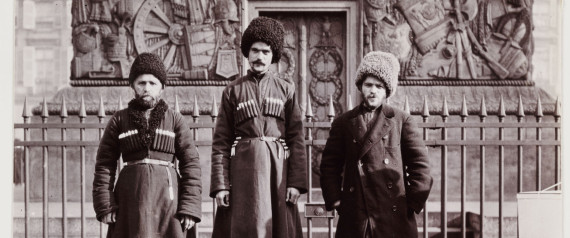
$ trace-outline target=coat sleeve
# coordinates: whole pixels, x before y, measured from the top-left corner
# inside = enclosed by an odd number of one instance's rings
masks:
[[[429,195],[432,186],[433,180],[430,174],[430,170],[427,152],[419,129],[411,116],[408,116],[404,121],[402,126],[401,141],[402,158],[405,166],[407,175],[405,180],[407,203],[408,201],[408,206],[418,213],[422,210]]]
[[[321,176],[320,177],[320,182],[325,203],[327,210],[333,210],[333,203],[341,199],[342,173],[345,162],[345,149],[343,146],[343,142],[344,138],[343,131],[340,118],[333,121],[325,147],[322,156],[320,167]]]
[[[210,197],[214,198],[219,191],[224,190],[230,190],[229,171],[231,145],[232,145],[235,135],[234,129],[233,104],[230,100],[229,92],[229,88],[226,88],[223,93],[221,102],[219,108],[219,113],[214,132],[212,148],[211,167],[211,172]]]
[[[287,183],[287,187],[292,187],[297,188],[301,194],[307,193],[307,160],[305,151],[304,130],[300,109],[296,99],[294,84],[291,85],[287,101],[285,107],[285,115],[286,143],[290,150],[290,155],[288,159]]]
[[[175,112],[175,125],[174,129],[175,133],[175,155],[179,162],[179,170],[181,177],[179,184],[179,198],[177,211],[177,215],[188,215],[194,217],[198,223],[201,219],[201,195],[202,191],[201,178],[201,171],[198,151],[191,136],[192,134],[186,122],[181,114]]]
[[[93,196],[93,204],[97,220],[102,221],[102,218],[109,213],[118,209],[117,204],[115,203],[113,191],[117,166],[117,162],[120,156],[119,141],[118,137],[120,132],[118,114],[117,112],[108,123],[104,132],[103,136],[100,141],[96,157],[95,169],[92,194]]]

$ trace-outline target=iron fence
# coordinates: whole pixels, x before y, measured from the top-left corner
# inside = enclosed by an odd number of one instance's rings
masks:
[[[422,121],[417,124],[423,131],[423,138],[434,163],[440,167],[433,167],[439,192],[430,196],[430,203],[439,203],[439,211],[431,211],[428,205],[421,214],[418,229],[423,237],[428,237],[438,234],[443,238],[454,232],[461,233],[461,237],[466,237],[469,232],[477,232],[483,238],[487,226],[486,215],[486,205],[488,198],[488,170],[495,168],[487,164],[487,160],[498,161],[497,180],[498,226],[497,237],[504,237],[505,169],[516,170],[516,192],[522,192],[525,187],[525,170],[535,171],[533,189],[542,190],[545,177],[549,184],[557,184],[560,180],[560,115],[558,101],[547,122],[538,98],[533,115],[526,116],[523,103],[519,98],[517,113],[510,115],[506,114],[502,96],[495,115],[487,115],[485,100],[481,99],[480,109],[476,115],[468,115],[466,102],[463,98],[461,112],[457,115],[450,115],[447,109],[447,99],[443,100],[443,107],[438,115],[430,115],[429,102],[425,97],[422,113],[414,116]],[[23,123],[15,123],[13,129],[23,131],[23,140],[14,140],[14,147],[23,149],[24,219],[24,237],[31,237],[30,228],[30,186],[31,176],[41,176],[42,184],[42,237],[48,237],[50,228],[49,191],[50,148],[60,148],[61,169],[60,173],[61,185],[61,237],[67,237],[70,229],[68,222],[68,161],[79,159],[79,175],[80,231],[81,237],[86,237],[87,216],[86,207],[86,159],[87,148],[97,147],[106,125],[105,106],[101,98],[96,120],[87,121],[84,102],[82,98],[78,115],[78,122],[68,122],[66,103],[62,98],[59,122],[48,122],[50,116],[44,99],[41,115],[37,116],[32,115],[26,102],[24,106]],[[306,198],[304,214],[306,219],[305,237],[313,237],[314,232],[313,221],[323,219],[326,223],[326,236],[333,238],[335,213],[326,211],[320,195],[320,190],[313,179],[315,164],[319,156],[315,151],[325,145],[327,138],[315,138],[314,130],[328,130],[335,115],[334,107],[329,106],[328,121],[313,121],[312,107],[308,106],[305,111],[306,147],[308,158],[308,182],[311,186]],[[197,147],[211,147],[212,140],[200,140],[198,135],[205,132],[213,135],[217,112],[216,103],[214,99],[209,120],[200,121],[198,106],[195,99],[192,121],[188,123],[192,131]],[[459,159],[459,189],[459,229],[450,229],[449,193],[450,177],[449,165],[455,162],[455,159]],[[466,207],[468,195],[468,186],[479,186],[478,197],[479,215],[468,221],[469,213]],[[553,150],[553,164],[546,164],[548,173],[543,174],[543,155],[546,148]],[[516,149],[516,166],[508,167],[504,160],[510,156],[505,153],[505,148]],[[31,174],[30,163],[34,160],[42,160],[42,174]],[[535,166],[529,166],[525,159],[529,157],[525,151],[533,147]],[[79,148],[79,158],[67,158],[69,148]],[[34,156],[29,152],[33,148],[42,148],[41,157]],[[48,130],[59,130],[59,137],[50,139]],[[543,138],[543,130],[553,130],[553,137]],[[104,237],[105,225],[99,223],[99,236]],[[79,138],[69,138],[70,131],[78,131]],[[479,181],[469,180],[468,175],[478,174]],[[430,217],[431,212],[439,216],[439,224]],[[402,109],[410,113],[407,98]],[[450,158],[450,150],[459,154],[459,158]],[[31,130],[41,134],[41,138],[32,137]],[[466,165],[478,159],[479,167]],[[475,228],[467,226],[473,222],[479,222],[479,227]],[[174,104],[174,110],[180,111],[177,98]],[[89,131],[96,131],[97,136],[87,137]],[[212,199],[212,215],[215,214],[216,204]],[[31,122],[34,117],[41,118],[41,122]],[[488,149],[497,150],[497,153],[488,153]],[[516,131],[507,136],[507,130]],[[535,118],[534,122],[527,121],[528,118]],[[533,132],[534,138],[528,138]],[[123,108],[120,101],[118,108]],[[204,159],[210,155],[203,155]]]

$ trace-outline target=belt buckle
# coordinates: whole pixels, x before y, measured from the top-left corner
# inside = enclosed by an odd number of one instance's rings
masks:
[[[267,141],[267,137],[263,136],[259,138],[261,139],[259,140],[263,141]]]

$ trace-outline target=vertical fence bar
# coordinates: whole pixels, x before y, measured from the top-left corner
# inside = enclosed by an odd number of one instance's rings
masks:
[[[428,238],[429,236],[428,228],[429,226],[428,222],[429,222],[428,216],[427,205],[423,208],[423,236],[424,238]],[[410,112],[408,97],[406,95],[404,105],[404,111],[409,114]],[[424,127],[423,130],[423,140],[426,141],[430,138],[429,137],[428,128]],[[429,110],[426,115],[422,114],[422,120],[425,124],[426,123],[428,122],[429,114]],[[425,150],[428,150],[427,146]],[[426,199],[426,205],[428,202]]]
[[[100,99],[98,114],[99,123],[102,124],[104,123],[105,114],[105,110],[103,100],[103,98],[101,94]],[[103,238],[104,228],[104,223],[100,222],[99,223],[99,232],[100,238]],[[102,137],[105,129],[101,128],[98,130],[99,138],[100,141]]]
[[[212,96],[212,102],[211,115],[211,119],[214,124],[216,123],[216,119],[218,115],[218,109],[216,100],[215,96]],[[212,217],[215,218],[216,211],[217,207],[216,200],[214,199],[212,199],[213,212],[212,213]],[[213,140],[214,134],[215,126],[213,126],[211,132],[212,138]]]
[[[43,198],[42,196],[43,204],[43,237],[49,237],[49,200],[48,202],[49,196],[49,165],[48,167],[49,161],[49,155],[48,146],[42,146],[43,151],[42,156],[43,154],[43,167],[42,171],[43,177],[43,183],[42,190]],[[41,116],[43,125],[47,123],[49,117],[46,99],[44,97],[43,102],[42,114]],[[47,128],[42,128],[42,141],[47,141]]]
[[[536,147],[536,191],[540,191],[541,189],[541,181],[542,181],[541,177],[542,151],[542,146],[538,145]],[[536,122],[538,123],[542,122],[543,113],[542,108],[540,97],[538,97],[537,100],[536,113],[535,118],[536,116]],[[539,126],[537,126],[536,131],[536,140],[541,142],[542,138],[542,128]]]
[[[485,225],[484,218],[485,214],[484,212],[485,200],[485,157],[486,159],[485,153],[486,148],[483,144],[480,147],[480,230],[481,232],[480,237],[482,238],[484,237]],[[484,96],[481,100],[481,104],[479,116],[480,118],[480,122],[484,123],[487,113]],[[485,127],[481,125],[480,130],[480,140],[485,142]]]
[[[30,222],[29,213],[30,213],[29,208],[29,200],[30,180],[29,176],[30,174],[29,167],[30,163],[29,159],[30,155],[29,147],[25,145],[24,150],[24,207],[25,211],[24,220],[25,238],[29,238],[29,226]],[[25,124],[30,123],[30,118],[32,115],[27,104],[27,96],[24,101],[23,111],[22,116]],[[28,141],[30,134],[29,128],[24,128],[24,141]]]
[[[440,213],[441,219],[441,231],[443,238],[447,238],[448,227],[447,226],[447,159],[448,161],[447,154],[447,146],[443,145],[441,148],[441,209]],[[442,115],[441,115],[443,123],[446,123],[449,116],[447,101],[446,97],[444,97]],[[441,139],[446,142],[447,139],[447,130],[444,124],[441,131]],[[424,97],[424,112],[430,112],[427,109],[427,99],[428,98]]]
[[[312,135],[312,127],[307,127],[306,140],[310,142],[306,149],[307,153],[307,166],[308,170],[307,177],[308,184],[307,203],[312,203],[312,178],[311,173],[312,169],[311,165],[312,157],[312,144],[313,140]],[[307,98],[306,111],[305,116],[308,123],[312,122],[313,113],[311,104],[310,95],[308,95]],[[307,237],[312,238],[312,218],[307,216]]]
[[[80,224],[81,230],[81,236],[82,238],[86,237],[85,204],[85,157],[86,155],[85,146],[80,146],[80,206],[81,226]],[[85,104],[83,95],[82,94],[79,115],[80,123],[85,123],[86,113],[85,108]],[[85,128],[80,128],[80,141],[85,141]]]
[[[67,183],[66,160],[67,160],[66,155],[66,146],[62,146],[62,168],[61,172],[62,180],[62,237],[65,238],[67,237],[67,186],[66,181]],[[67,118],[68,116],[66,106],[65,98],[66,97],[62,96],[60,116],[62,124],[66,124]],[[61,140],[66,142],[66,128],[61,128]]]
[[[503,224],[504,216],[503,212],[504,190],[504,146],[500,144],[499,149],[499,238],[503,237],[503,228],[504,222]],[[505,114],[504,102],[501,94],[498,117],[500,123],[504,122]],[[502,141],[504,140],[504,128],[499,126],[499,140]]]
[[[328,112],[329,122],[331,122],[332,123],[336,114],[334,106],[332,94],[329,97],[329,114]],[[333,233],[332,218],[330,217],[326,219],[328,219],[328,225],[329,231],[328,229],[329,238],[333,238]],[[312,171],[312,170],[309,166],[309,172],[311,175]],[[309,185],[310,188],[312,183],[312,182],[310,179],[309,182],[311,182]]]
[[[561,149],[560,145],[556,145],[555,148],[555,182],[553,183],[558,184],[561,180],[561,157],[560,159],[561,153]],[[555,102],[554,117],[556,123],[560,123],[560,116],[561,118],[558,97]],[[559,142],[560,142],[560,127],[556,127],[555,130],[555,140]],[[557,190],[561,189],[560,185],[559,185],[554,188]]]
[[[517,149],[517,153],[518,157],[517,162],[517,192],[522,192],[523,190],[523,146],[518,144]],[[522,98],[519,94],[519,100],[517,116],[517,121],[518,123],[522,123],[525,115],[524,112],[524,106],[522,102]],[[523,128],[518,126],[517,131],[517,137],[518,141],[522,141],[523,139]]]
[[[198,103],[196,94],[195,96],[194,94],[194,105],[192,117],[193,117],[193,122],[196,123],[199,121],[199,117],[200,115]],[[197,139],[198,128],[196,127],[195,127],[193,129],[193,141],[197,141],[198,137]],[[193,232],[194,230],[194,236],[197,237],[198,237],[198,224],[196,223],[195,222]],[[176,99],[177,101],[177,96]]]
[[[461,148],[461,237],[466,238],[466,211],[465,207],[466,203],[466,175],[467,171],[466,164],[466,147],[465,143],[466,139],[466,128],[462,126],[461,129],[461,139],[463,142]],[[461,113],[460,112],[461,122],[465,123],[468,115],[468,112],[466,103],[465,94],[463,97]]]

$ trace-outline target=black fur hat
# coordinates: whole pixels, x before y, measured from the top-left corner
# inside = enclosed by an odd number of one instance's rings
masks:
[[[146,74],[152,74],[161,82],[163,89],[166,85],[166,81],[167,77],[165,67],[161,58],[153,53],[140,53],[134,61],[131,67],[129,77],[129,83],[131,86],[139,75]]]
[[[284,35],[284,28],[282,24],[278,21],[271,18],[261,16],[253,19],[243,34],[241,44],[241,50],[243,55],[247,58],[251,47],[253,43],[260,41],[268,44],[271,48],[273,56],[271,63],[276,63],[280,60],[283,47]]]

